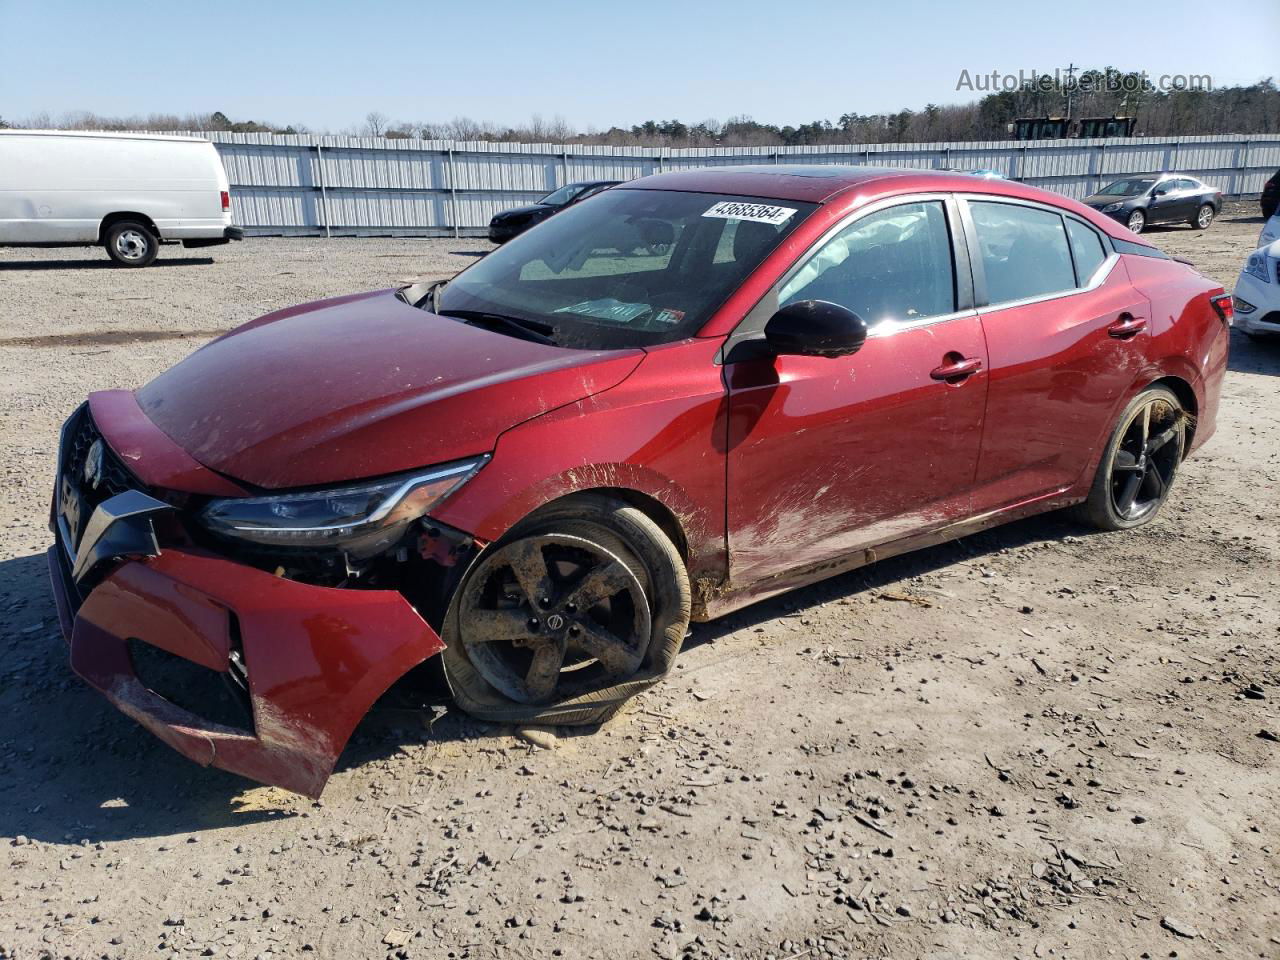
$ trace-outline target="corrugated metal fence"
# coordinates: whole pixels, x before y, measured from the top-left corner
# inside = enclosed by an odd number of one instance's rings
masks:
[[[1280,136],[1224,136],[1022,142],[1012,141],[798,147],[661,148],[407,140],[361,137],[207,133],[222,156],[232,185],[235,219],[252,235],[473,235],[483,233],[491,216],[499,210],[531,202],[569,181],[592,179],[627,179],[670,170],[737,164],[814,163],[924,168],[992,169],[1007,177],[1081,198],[1120,176],[1174,170],[1198,176],[1232,196],[1259,194],[1266,179],[1280,167]]]

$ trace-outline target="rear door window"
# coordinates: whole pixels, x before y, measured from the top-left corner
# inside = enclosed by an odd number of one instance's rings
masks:
[[[1048,296],[1072,290],[1077,284],[1062,215],[1050,211],[1018,204],[969,200],[969,209],[976,231],[980,257],[985,272],[987,300],[991,305]]]

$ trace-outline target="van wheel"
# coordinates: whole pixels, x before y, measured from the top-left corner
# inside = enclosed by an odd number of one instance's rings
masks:
[[[628,699],[659,681],[671,669],[690,622],[691,596],[687,574],[678,551],[661,528],[640,510],[610,496],[586,495],[568,499],[534,515],[480,555],[453,597],[443,627],[445,672],[457,704],[472,716],[496,722],[577,725],[604,722]]]
[[[119,265],[130,267],[142,267],[150,264],[157,258],[159,245],[157,237],[145,226],[139,223],[130,221],[123,221],[112,224],[107,230],[104,245],[110,257]]]

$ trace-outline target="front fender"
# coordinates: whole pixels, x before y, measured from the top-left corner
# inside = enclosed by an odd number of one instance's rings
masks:
[[[499,437],[491,462],[432,514],[437,520],[491,542],[538,508],[571,493],[614,488],[637,492],[660,502],[677,519],[688,547],[689,576],[722,580],[727,570],[724,513],[727,418],[726,391],[714,358],[721,340],[686,341],[650,351],[638,370],[620,385],[512,428]]]

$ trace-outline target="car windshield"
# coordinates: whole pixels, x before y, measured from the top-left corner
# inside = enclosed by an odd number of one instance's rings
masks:
[[[1155,178],[1123,179],[1112,183],[1100,191],[1100,195],[1121,196],[1134,196],[1145,192],[1151,188],[1156,182]]]
[[[569,184],[539,199],[537,203],[541,205],[562,206],[568,203],[587,187],[582,184]]]
[[[453,279],[439,292],[437,312],[473,322],[489,321],[491,328],[518,336],[519,322],[557,345],[585,349],[614,349],[672,342],[694,335],[745,278],[817,205],[810,203],[702,193],[614,188],[576,205],[494,251]]]

